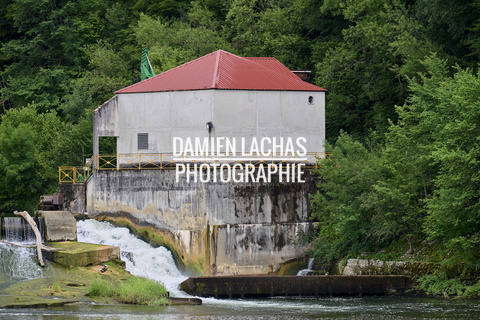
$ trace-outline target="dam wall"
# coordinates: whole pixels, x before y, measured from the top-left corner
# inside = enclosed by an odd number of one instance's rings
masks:
[[[86,193],[87,211],[90,217],[114,221],[119,219],[128,220],[134,228],[146,228],[159,233],[167,246],[171,248],[184,265],[195,264],[203,275],[232,275],[277,273],[281,265],[304,256],[305,248],[298,240],[298,232],[308,232],[312,227],[309,217],[310,212],[309,197],[315,190],[315,180],[313,172],[306,170],[304,174],[304,183],[279,182],[277,177],[273,176],[271,183],[235,183],[209,182],[205,183],[188,181],[184,178],[176,181],[175,170],[99,170],[88,180]]]

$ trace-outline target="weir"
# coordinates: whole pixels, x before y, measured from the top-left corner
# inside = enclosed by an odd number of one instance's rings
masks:
[[[407,276],[308,276],[280,276],[258,275],[228,276],[200,277],[188,278],[178,269],[171,253],[164,247],[154,247],[136,237],[126,228],[116,227],[107,222],[100,222],[93,219],[78,221],[78,239],[83,242],[120,247],[121,260],[125,261],[127,271],[134,275],[151,279],[164,284],[172,297],[190,299],[191,295],[203,297],[228,298],[252,298],[282,296],[352,296],[375,295],[402,295],[412,284],[411,278]],[[33,249],[22,248],[0,243],[0,283],[11,283],[17,281],[44,277],[44,272],[35,261]],[[312,267],[312,259],[308,266]],[[180,302],[185,304],[185,299]]]
[[[36,279],[44,276],[44,270],[38,263],[34,248],[30,248],[20,247],[6,243],[0,242],[0,285],[2,284],[31,279]],[[21,217],[4,217],[2,216],[0,220],[0,240],[2,240],[22,245],[35,243],[36,237],[30,225]],[[34,218],[43,238],[44,228],[43,218]]]
[[[229,298],[254,298],[276,296],[352,296],[375,295],[398,295],[402,294],[411,287],[412,280],[406,276],[398,276],[394,275],[392,276],[236,276],[202,277],[190,278],[181,283],[181,289],[190,294],[202,297]]]
[[[4,240],[14,242],[35,242],[35,235],[32,229],[28,223],[23,218],[19,217],[2,217],[0,220],[0,240]],[[44,223],[43,218],[39,217],[35,217],[34,220],[36,223],[42,236],[43,241],[44,229]]]
[[[220,182],[200,183],[189,182],[184,178],[177,182],[175,170],[98,170],[88,180],[86,192],[88,216],[130,226],[141,236],[167,246],[174,251],[181,263],[194,270],[200,275],[266,274],[277,273],[281,266],[304,256],[305,245],[297,241],[299,234],[309,232],[314,225],[309,219],[310,212],[309,195],[315,191],[315,178],[313,172],[305,171],[305,183],[281,183],[277,175],[271,183],[224,183]]]

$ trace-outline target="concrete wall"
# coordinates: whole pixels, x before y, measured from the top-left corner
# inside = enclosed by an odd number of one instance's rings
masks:
[[[71,212],[67,211],[36,211],[42,217],[44,221],[45,237],[45,241],[49,242],[52,241],[76,241],[77,237],[77,229],[76,220],[73,216]]]
[[[173,149],[173,137],[209,137],[205,124],[211,121],[215,125],[210,137],[248,138],[257,137],[305,137],[307,152],[324,152],[323,144],[325,137],[325,92],[231,90],[198,90],[196,91],[183,91],[119,94],[94,111],[94,154],[98,154],[98,137],[103,136],[117,136],[117,154],[138,153],[171,153]],[[149,133],[149,150],[139,150],[137,144],[137,133]],[[308,103],[309,96],[314,97],[313,104]]]
[[[185,264],[201,263],[207,274],[264,274],[277,271],[281,264],[304,255],[304,247],[295,242],[299,231],[308,231],[311,227],[308,217],[310,212],[308,196],[314,192],[315,184],[310,170],[305,173],[307,183],[285,183],[273,182],[268,184],[258,183],[196,183],[183,181],[175,182],[175,170],[120,170],[118,171],[98,171],[89,181],[87,187],[87,210],[90,216],[112,216],[123,214],[143,225],[150,225],[163,232]]]
[[[393,276],[389,275],[375,276],[334,276],[245,276],[237,277],[233,276],[217,277],[203,277],[189,278],[180,284],[180,288],[191,295],[203,297],[228,298],[254,298],[278,296],[352,296],[375,295],[397,295],[404,294],[412,285],[412,279],[406,276]]]
[[[63,209],[70,212],[75,216],[83,216],[86,210],[86,187],[85,183],[59,183],[59,192],[63,194],[65,198],[65,202],[63,206]]]
[[[93,119],[93,140],[92,138],[93,149],[94,167],[98,169],[98,159],[99,141],[99,137],[113,137],[118,135],[118,122],[119,118],[118,105],[118,96],[114,96],[109,100],[96,109],[94,110]]]

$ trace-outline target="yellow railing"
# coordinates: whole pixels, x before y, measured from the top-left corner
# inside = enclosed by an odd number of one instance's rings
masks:
[[[171,153],[155,154],[129,154],[107,155],[100,155],[98,158],[98,169],[103,170],[145,169],[175,169],[177,163],[236,163],[251,164],[255,165],[273,163],[304,163],[306,168],[317,168],[318,158],[325,158],[328,154],[318,152],[316,153],[308,153],[304,156],[286,157],[282,157],[270,156],[266,157],[262,156],[243,156],[239,157],[229,156],[220,156],[204,155],[196,157],[188,156],[175,156]]]
[[[308,153],[304,156],[288,157],[280,157],[272,156],[268,157],[258,156],[242,156],[244,157],[202,155],[197,157],[185,156],[175,156],[171,153],[155,154],[132,154],[98,155],[98,170],[130,170],[135,169],[140,170],[153,169],[162,170],[175,169],[177,163],[196,163],[200,164],[205,163],[233,163],[252,164],[256,166],[261,164],[278,163],[304,163],[306,169],[313,169],[317,168],[318,159],[327,157],[327,153],[323,152],[316,152],[314,153]],[[73,167],[69,166],[59,167],[59,182],[63,183],[85,182],[92,173],[92,166],[94,159],[92,158],[85,167]]]
[[[93,171],[92,166],[93,162],[91,158],[84,167],[68,166],[63,166],[59,167],[58,171],[58,175],[59,183],[79,183],[87,181],[90,176],[92,175]]]

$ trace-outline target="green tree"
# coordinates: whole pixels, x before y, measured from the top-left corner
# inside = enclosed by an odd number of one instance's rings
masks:
[[[480,243],[480,196],[477,192],[480,188],[479,162],[480,148],[478,138],[480,134],[480,113],[479,108],[480,78],[470,70],[457,69],[453,76],[449,75],[446,61],[432,55],[423,62],[426,71],[411,80],[410,89],[412,93],[404,106],[397,108],[400,120],[398,125],[391,127],[389,145],[396,145],[395,152],[410,156],[404,158],[405,167],[414,164],[404,175],[409,178],[401,184],[406,186],[416,179],[418,191],[423,184],[424,196],[417,198],[425,204],[424,210],[416,210],[420,215],[427,214],[422,226],[430,239],[444,245],[449,255],[454,263],[460,261],[472,263],[478,261],[478,250]],[[414,177],[408,174],[414,172]],[[389,159],[394,158],[388,154]]]
[[[436,83],[417,83],[415,88],[424,98],[426,107],[423,112],[433,119],[432,134],[435,138],[432,160],[438,165],[439,170],[434,182],[436,189],[432,197],[427,201],[428,211],[427,223],[425,227],[430,238],[446,244],[452,256],[453,262],[457,259],[466,260],[472,263],[477,263],[479,258],[480,238],[480,168],[480,78],[470,70],[462,70],[458,69],[453,77],[448,77]]]
[[[378,150],[369,150],[359,142],[354,140],[351,136],[341,133],[334,147],[328,145],[326,150],[332,154],[326,159],[320,160],[317,174],[321,179],[318,185],[319,192],[312,199],[313,208],[312,218],[318,222],[319,233],[315,243],[315,257],[325,263],[329,263],[338,259],[349,253],[358,253],[371,250],[375,245],[379,245],[372,223],[373,211],[364,204],[370,202],[369,195],[373,190],[375,183],[384,175]]]
[[[56,188],[58,164],[56,154],[56,145],[65,127],[55,113],[37,114],[34,104],[24,108],[8,110],[1,118],[0,133],[0,210],[33,210],[41,194],[53,192]]]
[[[34,206],[31,194],[37,193],[40,188],[41,184],[36,176],[34,151],[35,147],[33,138],[34,134],[32,128],[23,123],[14,128],[1,125],[0,129],[0,210],[4,211],[25,210],[32,210]]]
[[[55,153],[57,165],[80,166],[84,166],[86,158],[90,158],[92,155],[92,131],[93,133],[92,117],[91,113],[85,112],[79,119],[77,124],[67,123],[64,130],[55,146]]]
[[[70,93],[64,97],[65,102],[60,107],[66,120],[71,123],[76,124],[85,113],[89,113],[96,107],[112,97],[114,92],[128,85],[133,77],[134,72],[132,72],[120,54],[113,49],[113,46],[103,41],[99,41],[97,44],[88,46],[85,49],[86,53],[89,58],[89,69],[80,77],[71,81],[71,86]]]
[[[134,29],[137,42],[141,48],[144,47],[149,47],[149,57],[154,69],[158,73],[162,72],[219,49],[229,50],[229,45],[217,32],[202,25],[197,27],[192,27],[190,23],[179,20],[165,21],[161,19],[156,19],[147,15],[141,14],[137,25]],[[209,24],[204,22],[202,24]]]
[[[143,13],[147,13],[150,15],[159,17],[170,18],[174,17],[179,18],[185,15],[189,4],[193,0],[137,0],[133,8],[136,12]]]
[[[300,31],[299,23],[302,19],[299,14],[301,12],[289,2],[279,1],[235,0],[232,3],[226,16],[226,21],[228,38],[234,48],[241,54],[245,56],[274,56],[291,69],[304,69],[310,66],[311,63],[308,56],[310,52],[310,44],[307,39]]]
[[[7,26],[13,29],[14,37],[2,43],[0,49],[0,76],[4,85],[0,89],[3,99],[8,99],[13,106],[24,106],[34,101],[38,111],[43,112],[57,109],[69,88],[68,84],[71,79],[76,78],[86,66],[87,62],[83,49],[87,45],[95,44],[105,34],[106,18],[108,3],[100,0],[90,0],[86,1],[70,0],[55,1],[47,0],[15,0],[8,7],[6,16],[11,23]]]
[[[478,48],[478,30],[474,25],[479,22],[480,17],[480,13],[479,9],[480,5],[480,1],[464,0],[457,1],[441,0],[417,0],[411,5],[412,15],[424,28],[429,39],[432,41],[447,54],[457,63],[465,65],[477,62],[479,54]],[[476,56],[471,53],[476,52]],[[472,43],[474,45],[472,50]]]
[[[319,235],[316,241],[316,256],[327,262],[351,254],[356,255],[362,250],[378,250],[392,243],[409,242],[409,252],[414,252],[415,246],[425,239],[435,242],[437,248],[443,248],[444,263],[465,262],[472,265],[478,265],[480,241],[480,194],[480,159],[480,116],[479,112],[480,78],[470,70],[457,69],[453,76],[449,73],[446,61],[432,55],[421,62],[425,71],[410,79],[409,89],[411,93],[404,105],[397,107],[398,123],[391,123],[381,145],[369,149],[345,134],[341,134],[334,147],[328,147],[332,154],[329,158],[320,161],[319,175],[322,179],[318,193],[313,197],[314,210],[313,217],[319,221]]]
[[[435,49],[422,32],[421,26],[409,16],[408,12],[399,0],[379,1],[354,1],[346,0],[333,5],[327,9],[341,15],[352,24],[342,31],[343,39],[328,50],[324,59],[316,65],[317,84],[329,89],[327,108],[327,139],[335,139],[342,129],[360,138],[365,138],[370,128],[385,133],[390,119],[396,120],[395,105],[402,105],[407,95],[407,85],[405,76],[411,76],[422,67],[418,62]]]

